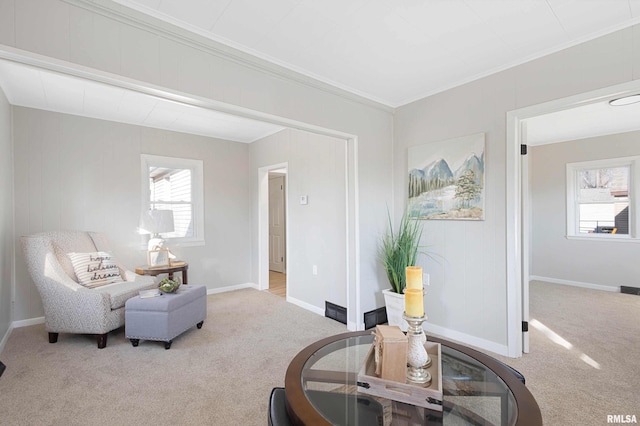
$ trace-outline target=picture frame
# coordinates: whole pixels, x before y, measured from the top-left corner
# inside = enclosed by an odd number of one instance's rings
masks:
[[[408,198],[407,208],[410,218],[422,220],[485,220],[485,133],[479,133],[472,135],[410,147],[408,151]]]
[[[155,250],[149,250],[147,253],[147,262],[149,267],[166,267],[170,266],[170,262],[169,251],[168,249],[159,249]]]

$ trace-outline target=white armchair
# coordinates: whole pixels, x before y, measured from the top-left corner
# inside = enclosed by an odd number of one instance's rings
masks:
[[[104,234],[79,231],[52,231],[21,237],[22,245],[29,273],[41,296],[45,315],[45,327],[49,335],[49,343],[57,342],[59,333],[97,334],[97,344],[100,349],[106,347],[108,332],[124,326],[126,300],[137,295],[140,290],[153,288],[157,286],[155,277],[138,275],[118,265],[123,281],[89,289],[79,284],[70,259],[67,254],[72,252],[87,253],[110,250]]]

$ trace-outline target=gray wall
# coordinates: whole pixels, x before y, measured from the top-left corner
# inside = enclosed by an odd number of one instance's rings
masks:
[[[606,288],[617,291],[621,285],[640,287],[640,244],[625,242],[570,240],[566,238],[566,167],[567,163],[640,155],[640,132],[625,133],[532,147],[530,161],[530,179],[532,223],[531,242],[531,275],[554,282]]]
[[[315,311],[324,312],[325,300],[346,307],[346,291],[347,287],[346,272],[346,228],[345,141],[298,130],[288,129],[251,144],[251,170],[253,186],[252,209],[254,216],[254,235],[258,235],[257,222],[258,196],[257,192],[258,168],[288,162],[287,185],[287,221],[288,255],[287,264],[288,296],[297,302],[314,307]],[[254,272],[257,269],[257,241],[254,240],[253,249]],[[301,195],[308,195],[308,205],[301,205],[299,201]],[[317,265],[317,275],[312,274],[313,265]],[[257,275],[252,282],[257,282]]]
[[[189,262],[189,282],[213,289],[249,283],[251,279],[251,237],[248,225],[251,221],[249,148],[246,144],[20,107],[13,107],[14,121],[16,214],[15,229],[17,245],[19,236],[47,230],[74,229],[106,232],[115,254],[129,270],[146,263],[146,246],[142,245],[143,238],[136,233],[140,215],[141,189],[140,153],[203,160],[205,228],[206,245],[190,247],[169,246],[176,255]],[[29,278],[21,251],[16,251],[16,303],[14,321],[40,317],[43,313],[37,290]]]
[[[130,10],[133,19],[120,13],[122,6],[105,0],[92,1],[32,0],[0,0],[0,43],[30,52],[115,74],[146,83],[326,128],[357,135],[358,186],[360,238],[358,247],[361,284],[360,304],[363,312],[382,305],[381,290],[387,286],[376,261],[378,238],[385,228],[386,213],[385,206],[391,204],[392,194],[391,172],[393,113],[387,108],[274,65],[266,63],[229,48]],[[223,242],[211,241],[215,245]]]
[[[357,135],[358,222],[360,231],[358,264],[361,287],[359,302],[363,312],[382,305],[381,290],[389,286],[377,258],[379,240],[386,227],[386,205],[391,206],[397,218],[403,211],[406,199],[407,147],[480,132],[487,135],[486,160],[486,222],[442,222],[426,224],[425,243],[442,256],[440,263],[424,262],[433,279],[427,294],[429,325],[439,332],[504,354],[507,337],[506,299],[505,170],[505,113],[510,110],[637,79],[640,75],[640,35],[637,25],[401,107],[393,114],[388,109],[270,64],[266,64],[202,38],[133,12],[134,20],[119,13],[122,7],[106,0],[87,1],[37,0],[0,0],[0,43],[12,47],[171,89],[351,134]],[[19,301],[24,305],[37,304],[32,293]],[[122,247],[135,243],[134,236],[119,240]],[[127,232],[123,229],[114,232],[121,238]]]
[[[640,26],[634,26],[584,43],[398,108],[394,123],[394,191],[396,214],[400,213],[406,204],[407,190],[407,147],[482,132],[486,133],[486,220],[481,222],[443,221],[425,221],[425,245],[443,258],[436,261],[426,260],[423,265],[431,275],[431,287],[427,290],[426,309],[431,329],[502,353],[507,342],[507,281],[505,212],[506,208],[506,113],[512,110],[634,80],[640,78],[640,51],[636,47],[640,41]]]
[[[0,90],[0,351],[12,322],[11,311],[12,284],[14,267],[13,242],[13,160],[11,132],[11,108],[2,90]]]

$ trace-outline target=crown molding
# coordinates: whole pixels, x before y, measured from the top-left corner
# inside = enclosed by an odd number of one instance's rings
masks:
[[[391,113],[395,113],[395,108],[378,101],[362,96],[304,74],[255,56],[172,24],[109,0],[59,0],[72,6],[78,7],[100,15],[157,35],[202,51],[217,57],[272,76],[277,78],[295,82],[357,103]]]

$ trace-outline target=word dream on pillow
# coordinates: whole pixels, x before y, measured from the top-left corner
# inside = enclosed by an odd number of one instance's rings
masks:
[[[117,282],[122,282],[123,280],[115,260],[110,253],[106,252],[78,253],[67,253],[74,268],[74,270],[80,284],[88,288],[93,288]]]

